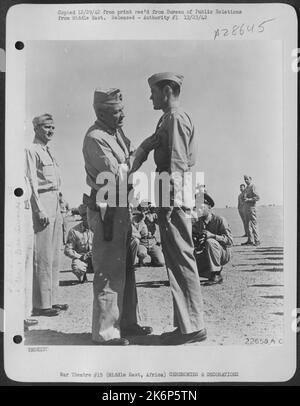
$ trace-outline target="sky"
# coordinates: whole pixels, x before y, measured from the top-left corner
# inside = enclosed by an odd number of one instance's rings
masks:
[[[283,146],[282,113],[282,47],[280,41],[143,41],[100,41],[31,41],[26,44],[26,107],[25,140],[27,144],[31,142],[34,134],[32,124],[33,117],[47,112],[53,115],[56,129],[54,138],[49,145],[60,166],[62,177],[62,191],[65,198],[73,208],[81,203],[83,193],[90,193],[86,184],[82,148],[83,140],[87,130],[96,120],[92,105],[94,89],[116,87],[122,89],[125,108],[124,132],[136,146],[153,133],[162,112],[153,110],[147,78],[156,72],[173,71],[184,75],[184,79],[180,99],[181,106],[192,117],[196,131],[197,146],[195,171],[204,172],[204,182],[217,207],[236,206],[239,189],[244,174],[251,175],[260,196],[260,204],[283,204]],[[152,152],[141,169],[148,174],[155,169]]]

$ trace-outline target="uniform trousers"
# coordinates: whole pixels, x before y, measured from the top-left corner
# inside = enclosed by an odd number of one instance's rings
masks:
[[[39,194],[39,198],[49,219],[49,224],[45,227],[41,226],[38,220],[36,212],[33,214],[34,236],[33,274],[33,308],[38,309],[44,309],[51,308],[53,304],[58,304],[58,298],[59,274],[59,269],[61,253],[62,229],[62,220],[57,191],[50,191]]]
[[[164,266],[164,258],[161,247],[157,246],[159,245],[154,245],[147,247],[141,243],[139,242],[137,254],[137,257],[142,260],[146,258],[149,255],[151,259],[151,263],[155,266]]]
[[[194,249],[192,237],[192,227],[190,215],[183,210],[185,209],[178,207],[174,207],[170,219],[168,213],[164,208],[159,208],[158,213],[158,220],[160,231],[162,247],[166,265],[173,300],[174,320],[174,326],[179,328],[182,334],[186,334],[198,331],[204,328],[203,310],[203,302],[196,262],[194,255]]]
[[[259,242],[259,233],[257,219],[256,207],[247,205],[246,208],[246,217],[247,231],[248,241],[255,243]]]
[[[212,238],[206,239],[204,250],[200,253],[195,255],[197,263],[198,270],[199,276],[206,277],[211,277],[214,272],[220,272],[223,266],[228,263],[231,257],[231,253],[229,249],[224,248],[218,241]]]
[[[240,216],[243,224],[245,234],[248,235],[247,224],[246,215],[246,211],[245,207],[238,209],[239,213]]]
[[[25,319],[30,318],[33,306],[33,257],[34,235],[32,217],[32,211],[30,206],[24,210],[24,219],[25,239],[25,243],[24,241],[25,247]]]
[[[112,240],[108,241],[104,240],[104,231],[103,222],[100,216],[100,212],[92,210],[88,207],[88,222],[91,229],[94,233],[92,251],[92,259],[94,271],[93,293],[92,340],[101,342],[116,338],[120,338],[120,330],[137,322],[137,295],[135,279],[132,263],[132,256],[130,254],[131,227],[129,213],[127,207],[116,207],[114,215],[113,232]]]

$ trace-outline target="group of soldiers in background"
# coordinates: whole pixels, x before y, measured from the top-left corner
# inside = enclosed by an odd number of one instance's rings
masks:
[[[172,173],[186,173],[195,164],[194,127],[189,115],[179,107],[179,98],[183,77],[170,71],[152,75],[148,80],[154,109],[164,111],[153,135],[145,139],[136,151],[132,148],[131,143],[122,130],[124,116],[122,94],[119,89],[95,89],[93,105],[97,120],[87,131],[83,144],[83,154],[88,185],[91,189],[90,196],[84,195],[83,203],[78,209],[82,221],[70,230],[65,240],[64,254],[72,259],[72,270],[80,282],[85,282],[87,273],[94,272],[93,289],[92,342],[102,345],[129,345],[128,336],[152,334],[152,327],[138,325],[138,305],[134,266],[149,263],[154,266],[166,266],[173,300],[174,331],[161,334],[161,345],[177,345],[206,340],[206,332],[203,316],[203,303],[199,275],[208,278],[208,284],[217,284],[222,282],[221,270],[230,259],[230,248],[233,242],[230,227],[225,219],[212,213],[213,199],[202,189],[197,195],[197,212],[192,224],[189,205],[182,201],[178,205],[174,198]],[[51,114],[44,114],[33,119],[35,135],[33,143],[26,151],[26,175],[27,195],[25,208],[28,234],[26,265],[26,328],[37,323],[31,316],[55,316],[68,309],[68,304],[59,303],[57,298],[58,278],[62,233],[67,232],[62,218],[70,208],[65,207],[60,188],[59,167],[48,145],[54,134],[54,123]],[[164,191],[172,196],[169,207],[141,207],[133,214],[129,207],[109,206],[106,201],[96,202],[97,191],[105,185],[97,182],[98,175],[106,171],[114,175],[116,182],[121,182],[125,173],[133,173],[139,169],[153,149],[157,174],[166,172],[171,175],[170,190]],[[247,235],[250,244],[252,237],[258,242],[255,224],[255,187],[247,176],[243,200],[247,208]]]

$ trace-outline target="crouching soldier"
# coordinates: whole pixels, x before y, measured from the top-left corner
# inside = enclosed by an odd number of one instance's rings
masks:
[[[233,244],[232,234],[229,226],[225,218],[216,215],[210,210],[214,205],[213,199],[206,193],[196,196],[196,204],[199,215],[198,219],[193,225],[192,232],[195,249],[195,256],[197,264],[199,276],[208,278],[208,282],[206,284],[210,285],[222,283],[223,279],[221,273],[223,266],[229,262],[231,257],[231,253],[230,248]]]
[[[71,229],[70,230],[67,237],[67,242],[64,251],[65,255],[72,259],[72,270],[75,275],[81,283],[87,282],[87,278],[86,273],[93,273],[92,260],[91,254],[92,252],[92,248],[93,232],[89,228],[87,220],[87,206],[83,204],[79,206],[78,210],[82,219],[82,221]]]

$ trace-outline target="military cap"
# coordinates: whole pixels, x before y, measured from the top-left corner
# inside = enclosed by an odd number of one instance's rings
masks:
[[[32,122],[34,127],[35,128],[40,125],[47,121],[53,121],[53,118],[51,114],[46,113],[44,114],[43,114],[34,118]]]
[[[163,73],[158,73],[151,76],[148,80],[149,86],[151,87],[157,83],[164,80],[168,80],[176,82],[179,86],[181,86],[184,78],[183,75],[171,72],[161,72]]]
[[[197,202],[201,201],[199,202],[209,205],[210,207],[214,207],[215,204],[213,199],[205,192],[206,193],[201,193],[200,191],[195,197]]]
[[[123,107],[122,100],[122,94],[120,90],[116,88],[104,89],[97,88],[94,92],[94,97],[93,106],[98,109],[101,108],[106,109],[104,108],[115,107]]]

